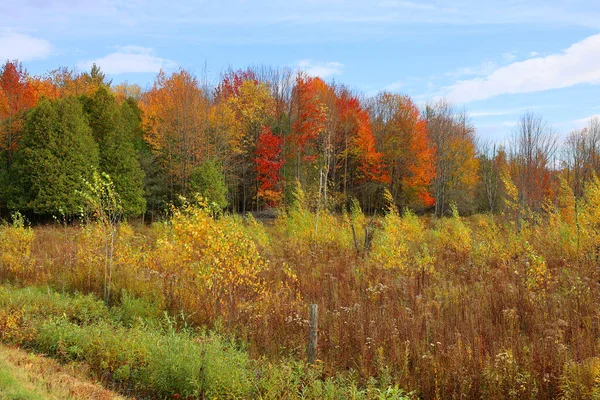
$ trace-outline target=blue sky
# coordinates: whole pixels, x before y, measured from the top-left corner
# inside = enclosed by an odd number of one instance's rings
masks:
[[[338,81],[369,94],[384,90],[410,95],[421,104],[444,96],[470,113],[480,137],[500,141],[510,135],[519,116],[527,109],[540,113],[563,135],[573,129],[584,127],[589,118],[600,113],[600,2],[591,0],[419,1],[374,0],[370,1],[320,0],[261,0],[185,1],[41,0],[0,0],[0,60],[19,58],[32,74],[41,74],[60,65],[85,70],[95,61],[116,82],[126,81],[148,87],[160,69],[173,70],[180,66],[202,75],[206,64],[209,79],[216,80],[223,69],[265,64],[303,69],[311,74]]]

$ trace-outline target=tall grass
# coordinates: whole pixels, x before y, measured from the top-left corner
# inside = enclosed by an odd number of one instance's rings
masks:
[[[597,317],[600,306],[600,182],[589,184],[584,198],[576,201],[570,193],[562,193],[560,203],[547,205],[545,214],[500,215],[453,216],[435,220],[393,210],[373,221],[357,213],[339,217],[322,211],[317,214],[296,206],[269,225],[228,215],[214,220],[206,211],[192,207],[176,212],[171,221],[149,227],[120,226],[116,240],[112,303],[119,304],[123,290],[136,298],[141,298],[174,315],[184,314],[188,324],[208,328],[244,343],[251,359],[296,360],[300,369],[305,358],[309,303],[319,304],[319,378],[325,392],[328,381],[341,386],[339,372],[349,373],[365,391],[373,378],[389,387],[400,386],[424,398],[591,398],[600,379],[598,364],[600,328]],[[63,228],[4,226],[0,234],[3,257],[13,261],[2,264],[2,276],[14,282],[48,284],[58,289],[102,295],[100,273],[101,255],[94,243],[93,226]],[[28,252],[19,253],[17,240],[31,233]],[[367,223],[373,235],[370,248],[355,245],[362,242]],[[18,254],[29,254],[20,264]],[[286,370],[273,371],[273,379]]]
[[[354,376],[341,374],[323,380],[322,369],[291,361],[273,364],[265,360],[252,361],[244,347],[217,334],[197,331],[170,317],[157,315],[155,306],[125,295],[121,305],[110,308],[92,295],[64,295],[45,289],[16,289],[9,286],[0,286],[0,339],[5,342],[24,346],[67,362],[83,363],[114,388],[122,392],[145,398],[256,398],[273,399],[280,398],[333,399],[351,396],[358,398],[404,398],[404,393],[400,388],[386,386],[383,390],[375,380],[367,388],[359,389]]]

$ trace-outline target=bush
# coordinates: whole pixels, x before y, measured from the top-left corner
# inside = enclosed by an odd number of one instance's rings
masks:
[[[174,396],[200,398],[302,398],[309,399],[364,398],[403,399],[407,393],[396,387],[380,388],[374,379],[367,388],[360,389],[352,375],[321,379],[323,372],[320,367],[310,367],[303,363],[291,361],[273,364],[265,360],[251,361],[247,352],[234,343],[217,334],[196,332],[187,328],[179,330],[175,321],[167,317],[156,318],[154,305],[123,295],[123,304],[110,310],[99,300],[89,295],[62,295],[49,290],[35,289],[15,289],[8,286],[0,286],[0,338],[4,341],[26,346],[56,357],[65,362],[83,362],[99,376],[117,388],[156,398],[162,398]]]
[[[5,341],[28,346],[66,361],[84,362],[101,376],[119,386],[162,396],[179,394],[185,397],[205,395],[210,398],[238,398],[251,392],[251,377],[248,354],[217,335],[195,334],[191,331],[176,331],[173,321],[164,318],[161,324],[152,323],[146,324],[145,316],[155,317],[155,309],[144,309],[144,302],[125,297],[124,307],[114,307],[111,313],[103,302],[91,296],[74,295],[68,296],[39,289],[14,289],[7,286],[0,286],[0,337]],[[135,316],[139,323],[129,327],[121,324],[122,319],[129,323]]]
[[[196,336],[186,332],[176,332],[172,329],[160,330],[156,328],[140,326],[126,328],[111,322],[102,321],[96,324],[79,326],[60,317],[41,323],[34,348],[49,354],[53,354],[66,361],[77,361],[86,363],[101,376],[107,376],[113,383],[133,389],[141,393],[145,392],[162,396],[170,396],[178,394],[185,398],[189,396],[215,398],[239,398],[250,393],[251,387],[248,355],[217,336],[207,335]]]
[[[35,235],[33,229],[25,225],[25,221],[21,214],[17,212],[12,215],[13,221],[12,225],[0,225],[0,278],[7,279],[7,278],[19,281],[27,281],[35,278],[34,263],[34,259],[31,253],[31,248]]]

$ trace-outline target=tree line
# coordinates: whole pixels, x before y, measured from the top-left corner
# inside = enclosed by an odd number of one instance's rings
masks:
[[[502,212],[511,207],[521,213],[542,210],[546,202],[557,203],[561,190],[569,190],[582,197],[585,184],[600,170],[600,121],[592,120],[587,128],[573,132],[559,149],[556,132],[538,114],[524,113],[508,144],[499,145],[478,139],[468,113],[443,100],[418,107],[410,97],[386,92],[368,97],[345,86],[285,68],[262,67],[225,71],[213,86],[183,68],[171,73],[161,71],[148,89],[125,83],[113,85],[95,64],[89,72],[80,73],[61,67],[42,76],[31,76],[19,61],[8,61],[0,68],[0,209],[26,212],[42,216],[75,215],[82,209],[82,200],[77,194],[96,171],[110,175],[126,216],[161,215],[168,205],[200,196],[213,207],[242,213],[289,205],[300,186],[313,209],[343,210],[356,198],[364,210],[372,212],[383,207],[386,190],[398,207],[445,216],[453,204],[462,212]]]

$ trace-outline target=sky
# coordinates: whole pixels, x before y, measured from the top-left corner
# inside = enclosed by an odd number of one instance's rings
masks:
[[[527,111],[541,114],[563,138],[571,130],[584,127],[590,118],[600,114],[600,2],[595,0],[436,0],[414,1],[390,0],[221,0],[151,0],[0,0],[0,60],[20,59],[31,74],[40,75],[61,65],[83,71],[95,63],[116,83],[127,81],[148,88],[161,68],[169,72],[181,67],[215,81],[225,69],[261,65],[286,66],[341,83],[370,95],[385,90],[410,96],[420,104],[445,98],[469,113],[480,137],[485,140],[502,141],[510,137],[520,116]]]

